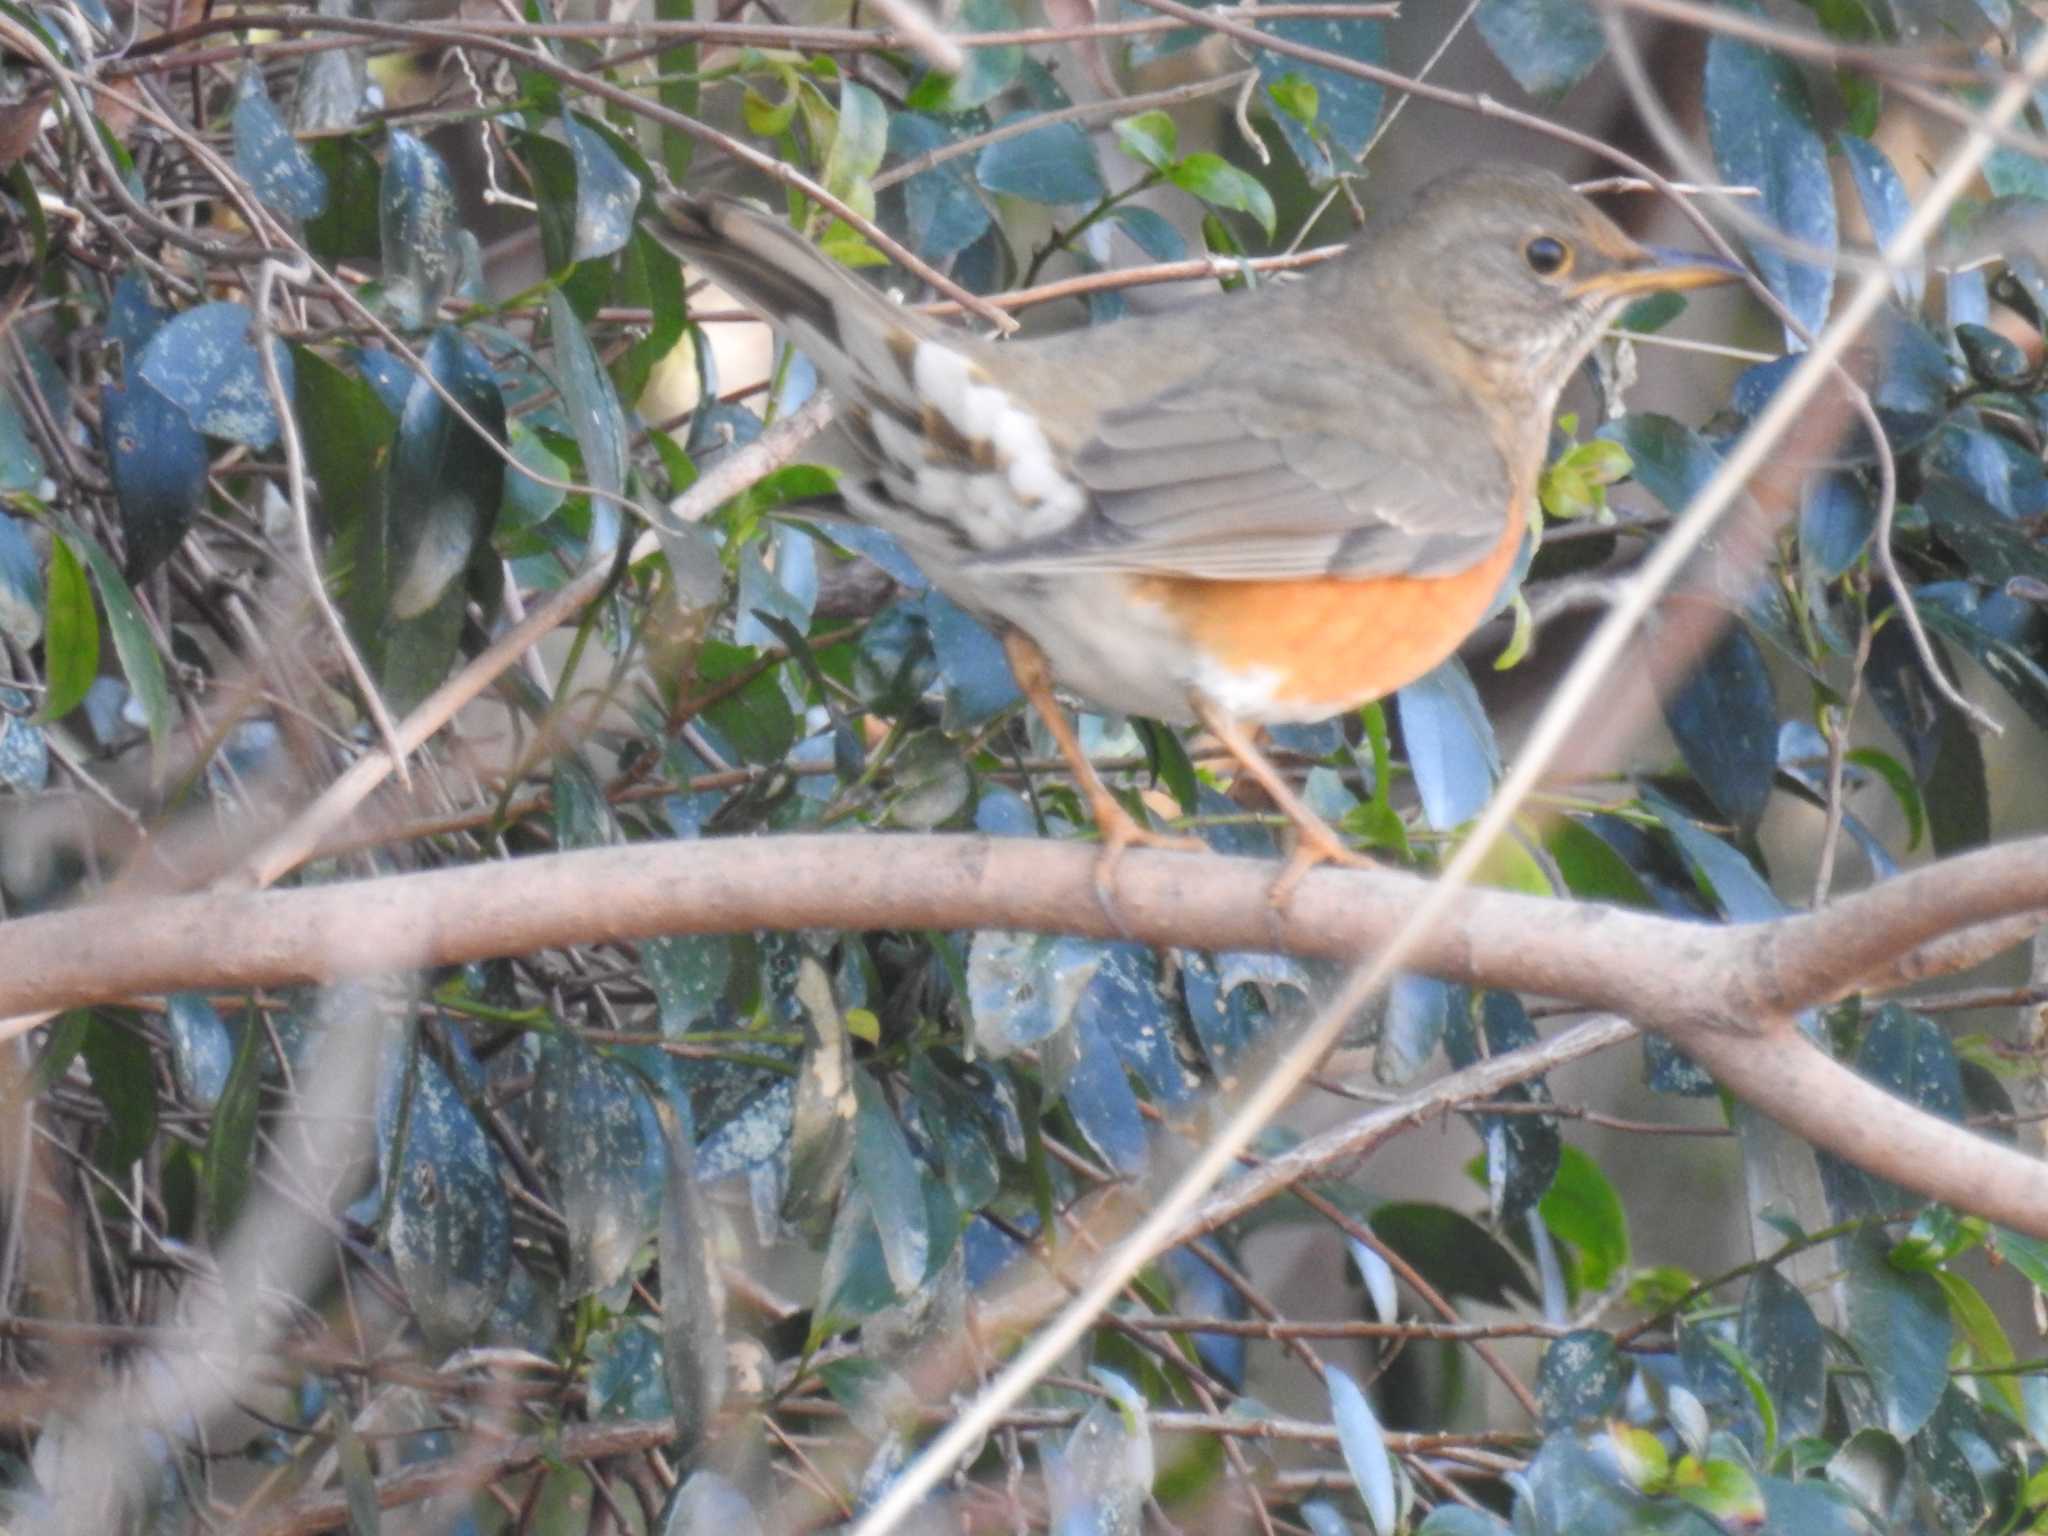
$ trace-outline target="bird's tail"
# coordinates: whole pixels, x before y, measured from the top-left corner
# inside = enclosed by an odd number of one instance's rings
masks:
[[[902,359],[926,332],[915,318],[815,248],[787,224],[731,199],[672,193],[659,198],[661,218],[651,229],[662,244],[781,328],[838,389],[860,379],[904,379]]]

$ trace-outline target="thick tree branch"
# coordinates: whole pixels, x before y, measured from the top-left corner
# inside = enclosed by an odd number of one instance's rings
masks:
[[[643,844],[289,891],[169,898],[28,917],[0,927],[0,1012],[16,1013],[188,989],[239,988],[444,965],[571,944],[762,928],[999,928],[1119,937],[1088,893],[1094,850],[1087,844],[939,836],[851,834]],[[1486,890],[1469,891],[1414,949],[1409,965],[1459,981],[1565,998],[1623,1015],[1678,1042],[1735,1093],[1808,1139],[1904,1186],[2048,1237],[2048,1181],[2037,1163],[1893,1099],[1812,1048],[1789,1023],[1798,1010],[1833,999],[1942,937],[2048,907],[2048,839],[1980,851],[1896,877],[1820,912],[1773,923],[1723,926]],[[1210,949],[1272,949],[1345,960],[1384,942],[1412,912],[1428,882],[1399,872],[1317,871],[1304,880],[1283,919],[1265,905],[1270,868],[1254,861],[1135,851],[1120,866],[1118,908],[1134,939]]]

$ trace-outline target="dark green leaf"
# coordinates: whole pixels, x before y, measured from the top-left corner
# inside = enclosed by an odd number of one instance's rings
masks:
[[[976,187],[967,157],[959,156],[906,179],[901,187],[908,244],[925,260],[939,265],[948,262],[979,239],[991,226],[990,214]],[[889,124],[889,150],[898,159],[905,162],[948,144],[958,135],[947,125],[930,116],[905,112],[894,115]]]
[[[1776,768],[1777,719],[1770,675],[1760,648],[1743,624],[1731,621],[1713,646],[1700,657],[1689,677],[1662,701],[1665,721],[1695,777],[1724,816],[1746,833],[1754,829],[1767,805]]]
[[[663,1370],[680,1440],[686,1456],[708,1436],[727,1390],[727,1344],[725,1324],[725,1289],[713,1236],[697,1180],[690,1139],[673,1105],[657,1100],[654,1107],[665,1152],[666,1175],[658,1243],[662,1286]]]
[[[235,167],[263,203],[289,219],[302,220],[318,216],[327,207],[327,177],[298,143],[266,93],[261,70],[249,63],[238,78],[232,121]]]
[[[1477,815],[1489,799],[1500,772],[1500,754],[1483,707],[1463,665],[1455,657],[1399,691],[1395,701],[1408,760],[1428,825],[1441,832],[1455,828]]]
[[[628,462],[628,430],[620,403],[576,313],[560,289],[551,286],[548,297],[549,324],[563,404],[583,457],[584,481],[607,496],[592,497],[590,559],[603,558],[617,547],[622,517],[617,503],[609,498],[624,491]]]
[[[370,149],[357,137],[316,139],[306,150],[313,165],[323,174],[329,189],[325,211],[307,222],[303,231],[308,248],[325,262],[377,260],[382,255],[378,211],[382,169]]]
[[[452,178],[442,158],[419,138],[395,128],[389,135],[386,159],[379,185],[379,241],[387,293],[405,325],[418,328],[432,323],[442,302],[453,293],[459,274],[458,230],[459,206]]]
[[[511,1261],[511,1215],[496,1153],[473,1112],[439,1063],[424,1053],[416,1054],[408,1071],[401,1054],[393,1050],[382,1076],[378,1098],[379,1152],[389,1211],[385,1237],[398,1281],[428,1337],[446,1345],[468,1341],[485,1325],[504,1291]]]
[[[1354,160],[1361,155],[1378,127],[1385,93],[1381,83],[1269,50],[1254,52],[1261,84],[1269,89],[1290,75],[1316,92],[1316,132]],[[1321,49],[1363,64],[1382,66],[1387,62],[1385,25],[1380,21],[1315,18],[1281,18],[1263,25],[1262,30],[1280,40]],[[1321,182],[1336,169],[1319,142],[1294,116],[1282,112],[1274,120],[1310,179]]]
[[[1863,1232],[1850,1241],[1846,1325],[1848,1340],[1868,1371],[1888,1429],[1899,1438],[1911,1438],[1932,1415],[1947,1384],[1946,1363],[1953,1325],[1940,1286],[1931,1274],[1900,1272],[1888,1263],[1885,1245],[1877,1233]]]
[[[1835,140],[1844,153],[1874,242],[1880,247],[1889,244],[1910,215],[1912,204],[1906,185],[1883,151],[1865,137],[1847,131],[1838,133]],[[1900,301],[1913,310],[1918,310],[1925,287],[1924,264],[1917,259],[1893,277]]]
[[[1525,92],[1542,97],[1559,97],[1579,82],[1605,52],[1605,39],[1600,21],[1587,0],[1482,0],[1474,20],[1490,49]]]
[[[96,1164],[107,1172],[124,1175],[131,1164],[148,1150],[155,1138],[158,1110],[152,1058],[149,1048],[137,1034],[120,1026],[104,1014],[96,1014],[80,1045],[94,1091],[108,1114],[94,1150]]]
[[[914,88],[908,104],[915,110],[951,115],[966,112],[985,104],[1017,80],[1026,56],[1021,46],[1007,45],[1000,47],[977,47],[964,50],[966,65],[955,78],[930,73]],[[1007,0],[964,0],[958,12],[964,32],[1014,31],[1018,25],[1016,13]]]
[[[1717,167],[1728,182],[1757,188],[1762,196],[1750,209],[1790,239],[1832,256],[1838,240],[1833,186],[1826,151],[1798,64],[1787,56],[1722,33],[1709,39],[1704,83],[1705,113]],[[1750,240],[1750,257],[1766,283],[1808,331],[1817,333],[1826,319],[1833,286],[1833,266],[1793,260],[1773,242]]]
[[[1745,1296],[1739,1327],[1739,1344],[1769,1394],[1776,1415],[1779,1443],[1821,1431],[1825,1404],[1825,1341],[1819,1324],[1801,1292],[1768,1266],[1753,1274]]]
[[[855,1072],[853,1082],[857,1105],[854,1128],[854,1163],[862,1188],[873,1211],[889,1276],[899,1296],[911,1293],[926,1280],[937,1244],[928,1226],[924,1187],[929,1175],[912,1151],[902,1128],[879,1087],[865,1070]]]
[[[1055,122],[988,145],[975,160],[975,177],[987,191],[1044,204],[1073,205],[1094,203],[1106,194],[1092,142],[1079,125]],[[1029,114],[1014,114],[998,126],[1006,127],[1027,119]]]
[[[101,437],[121,519],[128,575],[140,581],[177,548],[205,500],[208,466],[205,441],[185,412],[140,380],[126,390],[104,383],[101,393]]]
[[[606,257],[623,248],[635,233],[635,217],[642,194],[641,182],[601,133],[572,113],[565,113],[561,120],[576,174],[572,260],[583,261]]]
[[[1440,1205],[1395,1202],[1376,1206],[1370,1215],[1374,1234],[1420,1272],[1432,1286],[1447,1295],[1460,1295],[1492,1305],[1506,1306],[1514,1296],[1534,1302],[1536,1293],[1514,1252],[1469,1218]]]
[[[198,1109],[213,1110],[224,1090],[237,1051],[224,1022],[205,995],[188,992],[171,994],[166,1000],[165,1021],[170,1038],[173,1073],[180,1097]]]
[[[194,428],[206,435],[240,443],[262,452],[276,443],[278,429],[276,408],[264,379],[261,360],[253,341],[250,310],[238,302],[220,301],[201,305],[176,316],[154,335],[143,351],[137,369],[140,379],[185,413]],[[293,397],[293,372],[290,355],[279,341],[272,340],[286,402]]]
[[[203,1194],[206,1230],[217,1243],[225,1238],[241,1208],[253,1176],[260,1093],[270,1037],[252,1010],[245,1018],[226,1082],[218,1097],[208,1129],[203,1158]]]
[[[487,543],[503,497],[504,462],[493,445],[504,438],[506,418],[503,400],[488,361],[452,327],[438,328],[423,355],[428,375],[414,380],[400,421],[390,466],[389,503],[394,512],[389,544],[390,611],[399,620],[413,620],[431,609]],[[484,429],[482,436],[459,418],[442,396],[452,396]]]
[[[171,707],[168,684],[153,637],[130,587],[117,566],[91,536],[71,528],[68,533],[81,550],[99,592],[114,647],[133,696],[142,707],[152,742],[160,745],[170,725]]]
[[[1626,1382],[1627,1369],[1611,1333],[1595,1329],[1578,1329],[1552,1341],[1544,1352],[1537,1379],[1537,1393],[1546,1430],[1554,1430],[1603,1418],[1614,1411]]]
[[[566,1284],[570,1294],[580,1296],[608,1290],[629,1274],[653,1223],[655,1204],[667,1186],[663,1164],[661,1129],[642,1083],[631,1071],[599,1056],[569,1035],[547,1037],[540,1048],[532,1110],[535,1137],[544,1152],[558,1209],[566,1220],[571,1265]]]
[[[1810,560],[1818,575],[1828,581],[1842,575],[1864,551],[1876,527],[1876,509],[1861,479],[1844,471],[1823,471],[1809,478],[1801,502],[1799,533],[1802,556]]]

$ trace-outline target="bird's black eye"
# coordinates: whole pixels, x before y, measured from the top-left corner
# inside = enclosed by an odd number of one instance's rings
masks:
[[[1540,276],[1549,277],[1564,271],[1570,264],[1571,252],[1560,240],[1546,235],[1539,235],[1529,240],[1523,248],[1523,255],[1530,268]]]

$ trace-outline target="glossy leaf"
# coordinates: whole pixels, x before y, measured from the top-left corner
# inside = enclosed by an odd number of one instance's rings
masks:
[[[1862,137],[1844,130],[1835,137],[1846,159],[1866,221],[1880,249],[1894,238],[1911,213],[1911,199],[1904,182],[1881,148]],[[1900,301],[1910,309],[1918,310],[1925,293],[1925,262],[1916,258],[1892,279]]]
[[[1472,1219],[1440,1205],[1389,1201],[1374,1208],[1371,1218],[1374,1234],[1414,1267],[1442,1294],[1463,1296],[1492,1305],[1507,1305],[1514,1296],[1530,1302],[1538,1299],[1523,1267],[1511,1250]]]
[[[1092,141],[1078,125],[1056,122],[989,144],[975,160],[975,177],[982,187],[991,192],[1042,204],[1073,205],[1093,203],[1106,194]],[[1003,120],[998,127],[1007,127],[1025,118],[1021,113]]]
[[[665,1186],[660,1128],[640,1081],[625,1069],[601,1057],[568,1035],[548,1037],[539,1048],[532,1111],[535,1137],[544,1151],[558,1208],[567,1226],[570,1269],[566,1282],[570,1294],[580,1296],[608,1290],[628,1274],[653,1225],[654,1201]]]
[[[700,1443],[708,1433],[723,1402],[727,1387],[728,1356],[725,1329],[725,1289],[712,1229],[698,1184],[689,1135],[672,1105],[658,1100],[653,1106],[660,1129],[666,1169],[658,1243],[662,1282],[663,1374],[680,1441],[688,1448]]]
[[[433,323],[441,303],[453,293],[459,276],[458,228],[459,209],[453,181],[444,160],[422,140],[396,128],[390,134],[378,195],[379,247],[389,295],[405,326],[420,327]]]
[[[1413,1081],[1429,1063],[1442,1039],[1452,1009],[1464,1007],[1464,990],[1431,977],[1402,973],[1389,986],[1381,1023],[1379,1047],[1375,1057],[1375,1075],[1382,1083],[1397,1087]]]
[[[1947,1384],[1947,1358],[1953,1325],[1940,1286],[1930,1274],[1901,1272],[1888,1264],[1883,1243],[1873,1234],[1863,1233],[1851,1241],[1847,1285],[1846,1335],[1869,1374],[1887,1430],[1903,1439],[1913,1436],[1933,1413]]]
[[[495,1151],[467,1103],[436,1060],[422,1052],[414,1055],[409,1068],[396,1050],[389,1055],[378,1093],[379,1156],[389,1204],[385,1238],[399,1283],[427,1335],[447,1345],[469,1340],[486,1323],[506,1285],[511,1257],[511,1215]]]
[[[1752,1276],[1744,1297],[1738,1334],[1741,1351],[1752,1363],[1774,1406],[1780,1443],[1820,1432],[1825,1409],[1826,1362],[1823,1332],[1803,1294],[1773,1268],[1765,1267]]]
[[[1271,196],[1261,182],[1213,153],[1203,151],[1191,154],[1171,165],[1165,172],[1167,181],[1214,207],[1252,215],[1270,239],[1275,232],[1277,215]]]
[[[571,254],[577,262],[602,258],[621,250],[633,236],[642,189],[639,179],[601,133],[572,113],[562,116],[563,131],[575,168],[574,230]]]
[[[165,1020],[171,1041],[172,1066],[180,1097],[197,1108],[212,1111],[224,1091],[235,1055],[235,1046],[224,1022],[205,995],[190,992],[173,993],[166,999]]]
[[[1767,806],[1777,759],[1777,715],[1771,679],[1760,647],[1743,624],[1731,622],[1698,660],[1689,676],[1662,701],[1664,719],[1693,774],[1724,816],[1745,831],[1753,830]]]
[[[413,382],[400,420],[391,459],[389,504],[396,513],[390,535],[391,614],[402,620],[416,619],[435,604],[487,542],[503,498],[504,463],[492,444],[503,440],[506,418],[503,400],[488,361],[452,327],[438,329],[423,354],[427,373]],[[484,428],[483,436],[460,419],[442,396],[450,395]]]
[[[1619,1195],[1597,1162],[1575,1146],[1563,1144],[1557,1174],[1537,1207],[1544,1224],[1560,1239],[1571,1244],[1576,1254],[1576,1282],[1581,1291],[1603,1291],[1628,1268],[1632,1258],[1627,1218]]]
[[[890,1279],[899,1295],[911,1293],[925,1280],[936,1248],[926,1219],[927,1209],[923,1187],[929,1175],[913,1152],[893,1111],[869,1072],[857,1071],[852,1079],[857,1105],[853,1130],[853,1161],[863,1190],[872,1209]]]
[[[1395,700],[1407,755],[1428,824],[1438,830],[1449,830],[1475,817],[1484,807],[1500,774],[1499,752],[1482,705],[1463,666],[1454,658],[1399,691]]]
[[[1541,97],[1558,97],[1577,84],[1605,53],[1603,27],[1587,0],[1482,0],[1474,20],[1492,52],[1525,92]]]
[[[1257,50],[1254,55],[1261,85],[1269,89],[1290,76],[1316,93],[1318,133],[1354,160],[1361,155],[1380,124],[1385,91],[1380,83],[1269,50]],[[1280,18],[1264,24],[1262,30],[1279,39],[1324,50],[1361,63],[1384,66],[1387,61],[1385,24],[1373,19]],[[1320,144],[1294,116],[1283,112],[1273,120],[1312,180],[1326,179],[1336,168]]]
[[[262,363],[253,341],[250,310],[240,303],[219,300],[183,312],[164,325],[144,347],[137,368],[141,380],[181,410],[197,431],[263,452],[275,444],[278,432],[276,407],[263,377]],[[272,341],[287,404],[293,393],[293,373],[290,355],[280,342]]]
[[[559,288],[550,288],[548,295],[549,328],[564,408],[582,454],[584,479],[594,490],[614,496],[624,491],[628,460],[628,429],[616,392],[571,304]],[[592,498],[589,559],[603,558],[616,548],[621,528],[621,512],[616,502],[601,496]]]
[[[235,167],[264,205],[292,220],[316,217],[327,206],[328,178],[294,139],[291,131],[266,94],[261,70],[249,64],[238,77],[232,124]]]
[[[983,236],[991,228],[992,218],[976,186],[967,157],[957,156],[903,181],[901,188],[907,244],[928,262],[944,265]],[[900,161],[909,161],[952,142],[956,134],[937,118],[901,111],[889,120],[889,153]],[[991,50],[976,50],[968,57],[979,59]]]
[[[1837,245],[1835,201],[1827,154],[1799,67],[1787,57],[1724,33],[1709,39],[1704,80],[1705,116],[1717,168],[1729,183],[1759,188],[1761,196],[1750,209],[1790,239],[1831,256]],[[1776,245],[1760,238],[1747,241],[1751,258],[1765,282],[1809,332],[1818,332],[1826,318],[1833,287],[1833,267],[1794,260]]]
[[[1618,1402],[1626,1379],[1626,1367],[1610,1332],[1581,1328],[1551,1341],[1544,1353],[1537,1377],[1537,1395],[1546,1431],[1607,1417]]]
[[[1365,1506],[1372,1529],[1382,1536],[1394,1536],[1397,1527],[1399,1504],[1395,1470],[1380,1424],[1361,1390],[1350,1375],[1334,1365],[1324,1365],[1324,1376],[1340,1448],[1357,1492]]]
[[[957,76],[927,75],[912,92],[910,105],[917,110],[957,115],[985,104],[1016,81],[1024,62],[1024,50],[1014,44],[997,47],[976,47],[964,50],[965,65]],[[1008,0],[963,0],[958,13],[963,30],[970,32],[1011,31],[1019,25],[1016,12]]]
[[[81,702],[96,675],[99,661],[99,621],[83,566],[67,541],[58,537],[51,542],[45,599],[44,672],[45,690],[42,704],[35,717],[36,724],[62,718]]]
[[[140,581],[178,547],[205,501],[208,467],[207,445],[187,414],[148,384],[139,381],[127,389],[103,384],[101,394],[101,433],[127,551],[126,572]]]

